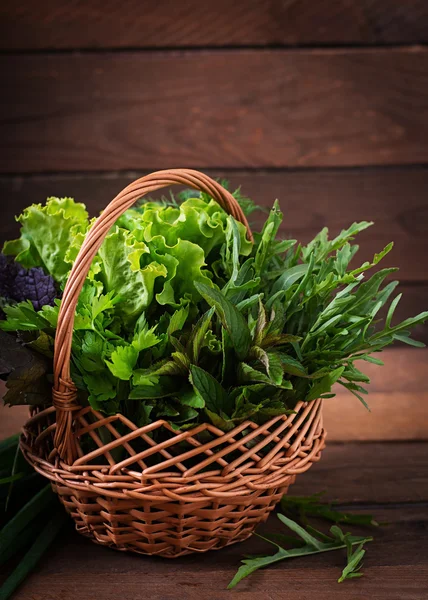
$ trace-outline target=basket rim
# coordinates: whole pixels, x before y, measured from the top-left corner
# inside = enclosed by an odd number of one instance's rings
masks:
[[[94,410],[87,406],[76,417],[82,427],[74,430],[76,438],[88,434],[96,441],[98,449],[87,454],[80,452],[81,456],[70,465],[61,458],[55,447],[49,453],[39,450],[47,438],[53,440],[56,427],[54,407],[49,407],[33,415],[25,424],[21,438],[21,448],[25,457],[37,471],[52,481],[86,492],[100,491],[112,498],[128,498],[137,497],[143,500],[155,496],[160,500],[159,491],[165,501],[182,500],[184,495],[186,501],[201,501],[201,493],[204,498],[230,498],[280,486],[297,474],[305,471],[316,461],[325,445],[326,434],[322,420],[322,399],[310,402],[300,402],[293,415],[278,415],[261,426],[248,420],[226,433],[207,422],[184,432],[177,432],[163,419],[144,427],[135,429],[128,434],[120,436],[109,444],[103,444],[96,433],[97,427],[109,426],[114,430],[114,420],[127,421],[121,414],[103,418],[94,425],[87,422],[85,417]],[[170,438],[159,444],[147,435],[161,426],[169,431]],[[129,457],[119,462],[111,460],[111,451],[121,446],[127,449]],[[194,448],[177,455],[168,451],[182,440]],[[137,454],[127,442],[141,437],[146,445],[146,449]],[[207,430],[214,436],[207,444],[197,441],[195,435]],[[161,461],[150,466],[144,461],[154,453]],[[99,457],[103,459],[102,465],[91,462]],[[189,458],[197,461],[189,466],[186,462]],[[47,427],[43,425],[44,419],[50,423]],[[255,445],[246,445],[256,439]],[[264,455],[263,448],[269,448]]]

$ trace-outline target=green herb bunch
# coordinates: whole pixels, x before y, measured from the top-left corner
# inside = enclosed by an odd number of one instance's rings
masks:
[[[303,497],[283,496],[280,503],[281,512],[276,515],[282,524],[294,535],[280,533],[254,534],[277,548],[276,553],[254,556],[246,556],[237,572],[228,586],[229,589],[233,588],[243,579],[257,570],[287,559],[346,549],[346,563],[339,578],[337,583],[361,577],[362,561],[365,555],[365,544],[374,540],[371,536],[356,536],[342,530],[338,524],[343,524],[362,527],[377,527],[378,524],[371,515],[340,512],[334,504],[320,502],[321,493],[311,496]],[[313,519],[317,521],[333,523],[329,530],[329,534],[314,527]]]
[[[180,430],[208,420],[226,432],[248,418],[260,424],[274,416],[292,412],[298,401],[332,397],[335,382],[345,387],[365,405],[367,377],[360,369],[361,361],[383,364],[374,355],[396,340],[414,345],[423,345],[410,338],[410,329],[428,318],[428,311],[396,325],[392,316],[401,296],[392,297],[398,281],[384,282],[396,269],[384,269],[368,274],[392,248],[392,243],[361,266],[354,266],[358,246],[352,244],[353,237],[372,224],[367,222],[355,223],[331,240],[325,228],[306,246],[278,236],[283,216],[276,201],[260,233],[255,233],[255,244],[249,243],[244,226],[226,214],[212,198],[191,192],[180,205],[174,200],[149,202],[128,211],[109,232],[91,268],[77,306],[72,347],[72,376],[81,394],[79,400],[109,415],[121,411],[139,426],[164,418]],[[25,268],[40,267],[62,288],[91,223],[84,206],[69,199],[50,198],[45,206],[32,205],[20,216],[21,238],[6,243],[3,251]],[[8,388],[6,403],[47,403],[46,384],[52,372],[52,350],[60,303],[59,299],[37,311],[30,301],[4,305],[5,319],[0,325],[5,332],[18,333],[19,349],[7,352],[2,369]],[[248,214],[256,207],[237,191],[235,195]],[[389,309],[384,323],[379,322],[379,311],[388,303]]]

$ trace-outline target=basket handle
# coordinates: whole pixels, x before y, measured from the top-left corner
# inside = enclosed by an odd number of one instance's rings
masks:
[[[219,203],[224,210],[246,226],[249,240],[253,241],[253,237],[245,215],[234,197],[218,183],[203,173],[188,169],[173,169],[154,172],[139,179],[129,185],[114,198],[89,230],[72,268],[65,287],[58,317],[57,331],[55,337],[53,403],[56,409],[56,427],[54,445],[60,457],[68,464],[72,464],[77,455],[77,448],[72,432],[73,412],[80,408],[77,402],[77,389],[70,377],[70,360],[75,312],[78,299],[93,260],[109,230],[120,216],[140,198],[161,188],[175,184],[183,185],[207,193]]]

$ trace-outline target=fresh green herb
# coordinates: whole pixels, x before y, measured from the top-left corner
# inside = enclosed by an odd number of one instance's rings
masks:
[[[343,540],[346,544],[347,554],[347,563],[343,571],[341,576],[338,580],[339,584],[347,579],[359,578],[363,575],[360,570],[362,566],[362,560],[365,554],[365,549],[363,549],[363,543],[360,543],[354,551],[354,549],[349,537],[344,535],[338,527],[337,535],[343,538]]]
[[[276,201],[253,245],[247,240],[245,228],[205,194],[186,192],[181,206],[172,198],[158,202],[150,201],[126,212],[110,231],[93,262],[78,303],[74,326],[71,365],[71,374],[79,390],[79,400],[108,415],[120,411],[140,424],[166,418],[177,429],[208,421],[226,431],[249,418],[260,424],[276,415],[291,413],[299,401],[333,397],[335,384],[347,388],[368,409],[366,398],[369,379],[363,372],[365,361],[382,365],[376,355],[396,340],[413,345],[422,345],[409,336],[412,328],[428,319],[428,312],[395,324],[394,313],[401,296],[392,297],[397,281],[386,282],[395,269],[381,269],[370,277],[370,273],[392,249],[391,243],[362,266],[355,264],[358,247],[352,244],[353,238],[372,223],[355,223],[330,240],[325,228],[306,246],[279,237],[282,214]],[[9,303],[5,297],[0,302],[6,317],[0,324],[4,331],[0,353],[0,374],[7,382],[6,403],[49,403],[49,384],[52,378],[52,353],[60,299],[37,310],[32,302]],[[27,269],[38,268],[53,278],[61,290],[91,223],[84,207],[70,199],[49,198],[45,206],[31,205],[18,219],[22,227],[20,239],[5,244],[4,251]],[[258,208],[238,191],[234,194],[249,215]],[[383,306],[387,316],[384,323],[378,318]]]
[[[281,500],[281,507],[285,514],[308,525],[308,517],[320,518],[331,522],[335,524],[342,524],[360,526],[378,526],[378,523],[369,514],[358,514],[345,512],[338,510],[334,504],[326,502],[321,502],[323,493],[319,493],[311,496],[301,497],[285,495]]]
[[[235,587],[240,581],[257,570],[283,560],[337,550],[346,549],[346,565],[338,581],[339,583],[345,580],[363,576],[360,571],[365,553],[364,544],[372,541],[373,537],[359,536],[354,536],[349,533],[344,533],[336,523],[330,528],[329,535],[313,527],[308,520],[308,516],[329,521],[359,525],[378,525],[370,515],[356,515],[338,511],[329,503],[324,504],[319,502],[320,495],[305,497],[290,497],[284,496],[281,502],[281,506],[285,513],[277,515],[279,519],[295,536],[286,535],[279,533],[263,535],[255,534],[278,549],[274,554],[243,558],[242,564],[228,586],[228,590]],[[292,518],[297,514],[296,521]]]

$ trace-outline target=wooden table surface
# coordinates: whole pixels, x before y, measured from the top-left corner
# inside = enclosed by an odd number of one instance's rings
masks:
[[[73,531],[71,526],[51,549],[38,569],[22,586],[15,596],[15,600],[114,600],[121,598],[136,600],[147,598],[154,600],[368,600],[423,600],[428,598],[428,444],[424,442],[406,442],[354,443],[328,445],[321,461],[298,479],[291,492],[296,495],[309,494],[327,489],[326,497],[338,500],[342,505],[356,512],[368,512],[385,525],[374,531],[375,541],[367,546],[362,578],[338,584],[337,580],[344,565],[344,556],[339,552],[290,560],[257,572],[243,581],[232,591],[225,590],[244,554],[270,551],[270,547],[256,537],[226,549],[169,561],[117,552],[97,546]],[[274,514],[263,528],[267,531],[277,531],[278,520]]]

